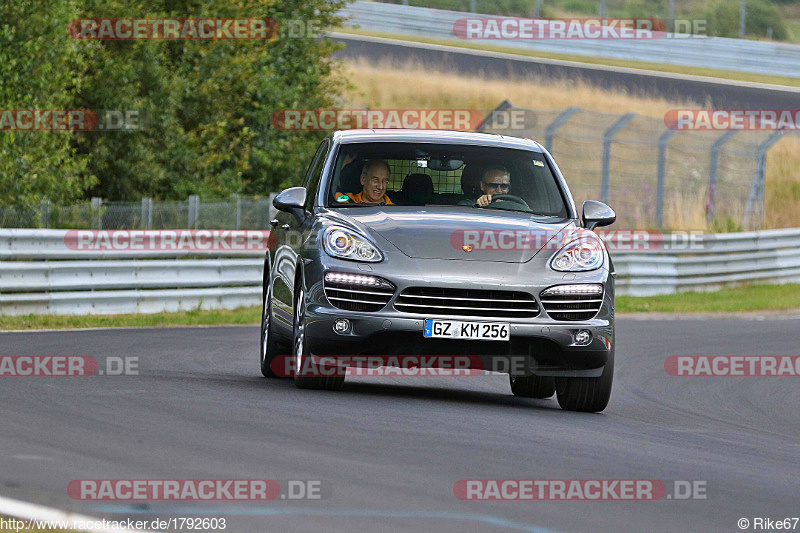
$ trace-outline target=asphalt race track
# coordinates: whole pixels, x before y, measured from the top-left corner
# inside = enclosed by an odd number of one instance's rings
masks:
[[[662,366],[667,355],[797,354],[798,320],[644,320],[618,319],[617,374],[611,404],[603,414],[582,414],[560,411],[555,400],[531,400],[512,397],[506,376],[350,379],[340,393],[296,390],[291,380],[265,380],[257,370],[258,331],[256,327],[99,330],[0,334],[3,355],[81,355],[138,357],[140,375],[77,377],[3,377],[0,410],[0,495],[101,516],[135,518],[181,516],[228,517],[228,532],[344,531],[735,531],[738,518],[798,516],[800,448],[800,388],[796,377],[669,377]],[[66,494],[67,483],[76,479],[248,479],[325,480],[333,490],[328,499],[309,501],[126,504],[72,501]],[[662,479],[670,492],[674,480],[706,481],[707,499],[614,502],[594,501],[461,501],[454,497],[453,486],[459,479]]]
[[[500,53],[379,38],[337,33],[332,36],[334,41],[345,43],[347,47],[336,54],[341,58],[365,58],[371,61],[403,64],[410,61],[434,70],[454,71],[463,74],[497,76],[504,78],[529,78],[537,80],[562,80],[581,81],[601,88],[622,91],[634,95],[652,96],[681,101],[694,101],[700,108],[731,109],[795,109],[800,101],[800,87],[780,86],[643,70],[528,57],[509,53]],[[524,106],[524,102],[511,102],[519,106]]]

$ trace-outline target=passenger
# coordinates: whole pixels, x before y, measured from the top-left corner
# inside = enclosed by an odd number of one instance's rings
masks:
[[[344,193],[353,203],[384,203],[388,205],[393,205],[393,203],[386,193],[388,182],[390,178],[390,166],[385,160],[369,160],[364,165],[360,178],[360,182],[362,186],[362,191],[357,194],[351,193]],[[339,198],[343,193],[336,192],[336,198]]]

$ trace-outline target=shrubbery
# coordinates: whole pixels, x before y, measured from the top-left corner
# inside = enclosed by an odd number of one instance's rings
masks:
[[[0,109],[94,109],[137,110],[146,113],[146,129],[136,132],[0,132],[0,204],[34,205],[45,198],[61,204],[90,196],[101,196],[109,200],[133,200],[146,196],[162,199],[184,199],[187,195],[226,196],[232,193],[265,194],[299,181],[323,132],[280,132],[270,127],[271,112],[283,108],[314,108],[335,106],[340,87],[330,75],[333,67],[329,57],[335,46],[329,41],[310,38],[267,41],[177,41],[155,40],[101,41],[69,39],[66,25],[73,18],[260,18],[318,20],[323,27],[335,26],[339,20],[335,13],[343,4],[343,0],[288,0],[280,2],[207,0],[182,1],[152,0],[144,7],[121,0],[17,0],[0,3]]]
[[[763,37],[768,36],[768,29],[772,27],[772,39],[782,40],[787,38],[787,30],[780,13],[776,6],[765,0],[747,0],[746,13],[746,32],[748,36]],[[710,35],[725,37],[738,37],[740,24],[740,3],[729,0],[718,0],[708,8],[705,17],[708,21],[708,30]]]

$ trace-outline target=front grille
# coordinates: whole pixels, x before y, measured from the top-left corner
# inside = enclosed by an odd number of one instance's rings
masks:
[[[549,292],[556,288],[551,288],[542,292],[540,296],[543,307],[550,317],[556,320],[567,321],[576,321],[592,319],[599,311],[603,301],[602,288],[599,293],[591,294],[569,294]]]
[[[379,286],[368,285],[356,283],[350,283],[343,281],[332,281],[325,278],[324,285],[324,291],[327,298],[335,307],[346,310],[369,312],[381,310],[390,300],[394,293],[393,289],[388,288],[388,284]]]
[[[532,295],[524,292],[485,290],[438,288],[411,287],[405,290],[399,295],[394,305],[397,310],[410,313],[429,315],[450,315],[473,316],[506,317],[533,317],[539,314],[538,306]]]

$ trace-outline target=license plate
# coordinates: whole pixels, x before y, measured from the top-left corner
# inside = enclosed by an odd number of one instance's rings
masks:
[[[510,339],[509,323],[492,323],[465,321],[458,321],[426,319],[424,322],[424,327],[423,336],[427,338],[439,338],[498,341],[506,341]]]

